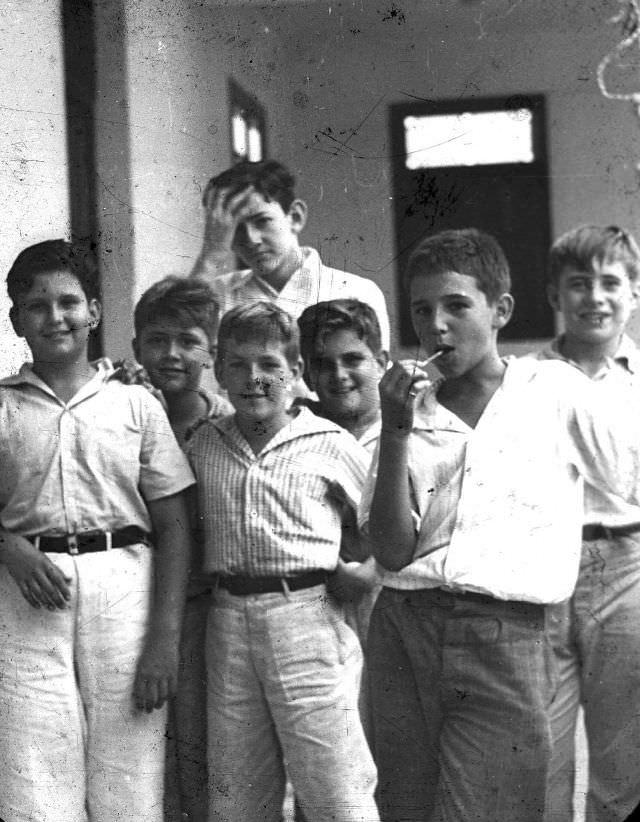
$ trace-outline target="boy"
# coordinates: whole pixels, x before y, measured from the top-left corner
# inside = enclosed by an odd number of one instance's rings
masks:
[[[298,320],[302,356],[305,366],[304,379],[311,390],[317,392],[318,402],[306,400],[306,404],[313,412],[334,422],[349,431],[372,457],[380,434],[380,406],[378,385],[388,363],[388,354],[382,347],[380,328],[375,312],[369,305],[353,299],[324,301],[306,308]],[[365,649],[370,615],[378,590],[375,562],[367,549],[363,551],[361,537],[352,540],[350,531],[344,531],[341,558],[350,561],[344,569],[343,580],[352,582],[341,594],[346,598],[345,616],[360,638],[361,644]]]
[[[200,387],[202,374],[212,367],[218,321],[218,307],[209,285],[196,279],[170,276],[155,283],[142,295],[134,311],[135,338],[132,345],[137,360],[142,365],[154,388],[162,393],[171,426],[179,442],[184,445],[198,424],[205,419],[216,419],[233,411],[227,400]],[[175,763],[170,763],[167,776],[177,776],[181,810],[193,822],[206,822],[208,801],[206,746],[206,675],[204,656],[204,641],[212,580],[201,572],[202,555],[194,553],[181,640],[178,691],[171,705],[170,718],[171,733],[176,737]]]
[[[207,630],[207,657],[210,772],[217,778],[210,805],[211,820],[276,822],[280,818],[285,784],[284,763],[308,822],[378,820],[374,799],[375,771],[358,717],[355,669],[362,663],[357,638],[343,620],[338,606],[326,593],[326,577],[336,569],[344,509],[354,509],[366,468],[361,449],[349,434],[305,408],[290,410],[289,390],[302,371],[296,322],[273,303],[259,302],[230,310],[221,320],[215,373],[235,409],[233,416],[203,424],[187,447],[197,477],[199,506],[204,532],[205,572],[218,574]]]
[[[588,822],[607,822],[626,819],[640,802],[640,620],[640,507],[587,483],[586,488],[581,567],[575,594],[559,615],[558,627],[563,629],[558,650],[561,678],[553,716],[554,756],[547,819],[570,819],[574,780],[576,715],[579,702],[583,705],[589,750],[589,782],[586,812]],[[564,332],[538,357],[565,361],[594,381],[596,390],[613,406],[622,407],[634,402],[640,391],[640,354],[624,331],[637,302],[640,250],[632,236],[616,226],[585,225],[569,231],[558,239],[551,249],[549,299],[564,321]]]
[[[17,375],[0,381],[0,524],[3,530],[0,550],[0,816],[6,820],[60,822],[161,820],[162,810],[165,711],[159,709],[175,689],[180,628],[189,559],[188,521],[184,493],[194,480],[159,404],[144,389],[111,380],[109,363],[88,364],[88,336],[101,319],[93,268],[80,248],[58,239],[29,247],[18,256],[7,277],[13,328],[28,342],[34,360]],[[155,551],[148,539],[154,531]]]
[[[152,285],[141,297],[134,310],[135,337],[132,346],[137,360],[144,368],[153,387],[162,393],[171,426],[179,442],[184,443],[196,425],[203,419],[214,418],[231,413],[233,409],[226,400],[203,389],[200,384],[203,372],[212,368],[219,313],[219,309],[211,288],[205,283],[196,279],[168,276]]]
[[[205,277],[211,282],[223,314],[234,306],[258,300],[268,300],[276,303],[294,317],[298,317],[304,308],[319,301],[341,298],[357,298],[372,306],[379,320],[384,348],[388,350],[390,334],[385,299],[379,287],[371,280],[325,266],[314,249],[300,246],[299,237],[307,221],[307,205],[295,194],[295,177],[284,165],[274,160],[255,162],[241,161],[210,180],[204,192],[205,226],[203,245],[191,275]],[[233,252],[247,266],[247,270],[227,272],[227,264]]]
[[[316,413],[331,420],[347,430],[372,454],[379,435],[380,411],[378,384],[387,366],[388,354],[382,347],[380,328],[374,311],[370,306],[355,299],[338,299],[318,303],[305,309],[298,320],[301,342],[301,352],[305,366],[304,378],[311,390],[317,393],[320,402],[308,401],[309,407]]]
[[[568,598],[577,574],[582,513],[581,474],[594,484],[618,488],[623,497],[638,501],[637,407],[626,418],[621,414],[614,435],[606,423],[607,410],[591,392],[589,383],[562,363],[500,359],[496,336],[509,320],[513,306],[507,262],[496,240],[474,229],[444,232],[422,241],[409,260],[407,275],[413,324],[426,354],[440,353],[437,365],[444,378],[431,386],[418,366],[396,362],[380,381],[382,424],[378,463],[371,472],[363,499],[362,520],[368,525],[375,556],[384,568],[383,588],[373,611],[368,651],[381,814],[384,820],[527,822],[542,819],[551,747],[548,708],[554,696],[556,671],[546,638],[547,604]],[[609,458],[617,437],[627,445],[615,462]]]

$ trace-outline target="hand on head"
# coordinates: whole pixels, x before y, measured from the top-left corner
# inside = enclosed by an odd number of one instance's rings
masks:
[[[205,211],[205,228],[204,243],[207,248],[218,250],[223,249],[227,251],[231,250],[233,240],[243,208],[247,205],[248,199],[255,190],[252,186],[247,186],[239,191],[227,188],[217,187],[210,182],[205,189],[203,196],[203,203]]]

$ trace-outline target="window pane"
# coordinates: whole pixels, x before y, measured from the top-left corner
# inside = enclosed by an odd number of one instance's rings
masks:
[[[254,162],[262,160],[262,141],[260,132],[256,125],[250,125],[248,131],[248,160]]]
[[[404,118],[406,159],[406,167],[410,169],[456,166],[488,165],[510,163],[529,163],[534,161],[532,131],[532,112],[527,109],[505,111],[473,112],[453,115],[436,115]]]
[[[247,130],[247,125],[245,120],[241,113],[235,113],[232,118],[232,150],[235,155],[244,158],[247,153],[247,138],[246,134]]]

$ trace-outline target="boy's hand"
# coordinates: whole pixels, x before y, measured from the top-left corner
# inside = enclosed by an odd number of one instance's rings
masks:
[[[233,240],[242,211],[254,190],[251,186],[233,194],[226,188],[217,188],[209,183],[203,195],[203,203],[205,211],[205,224],[203,248],[206,252],[219,255],[231,252]]]
[[[5,564],[27,602],[35,608],[45,607],[51,610],[66,608],[71,597],[70,584],[72,580],[68,577],[42,552],[37,549],[26,538],[3,531],[0,535],[0,560]]]
[[[328,586],[329,592],[342,602],[357,602],[364,594],[373,590],[379,582],[374,559],[371,557],[364,562],[350,562],[346,563],[340,558],[335,572],[330,576]]]
[[[398,436],[409,436],[413,427],[413,423],[415,400],[418,393],[431,385],[428,373],[417,365],[416,360],[401,360],[393,363],[383,376],[379,384],[383,430]]]
[[[138,709],[150,712],[162,706],[177,691],[178,657],[178,640],[169,640],[165,637],[149,635],[147,639],[143,650],[138,662],[134,687],[134,698]]]
[[[143,387],[151,393],[161,404],[166,411],[166,402],[161,390],[158,389],[153,385],[145,368],[134,360],[124,358],[113,363],[114,372],[109,379],[118,381],[126,385],[138,385]]]

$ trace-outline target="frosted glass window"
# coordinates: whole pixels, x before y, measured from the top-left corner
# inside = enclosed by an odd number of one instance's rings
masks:
[[[245,120],[241,113],[235,113],[232,117],[232,150],[238,157],[243,158],[247,155],[247,125]]]
[[[527,109],[504,111],[472,112],[445,115],[413,116],[404,117],[406,167],[412,169],[457,166],[489,165],[511,163],[530,163],[534,161],[532,130],[532,112]]]
[[[262,141],[260,132],[255,125],[250,125],[248,131],[248,160],[254,162],[262,160]]]

